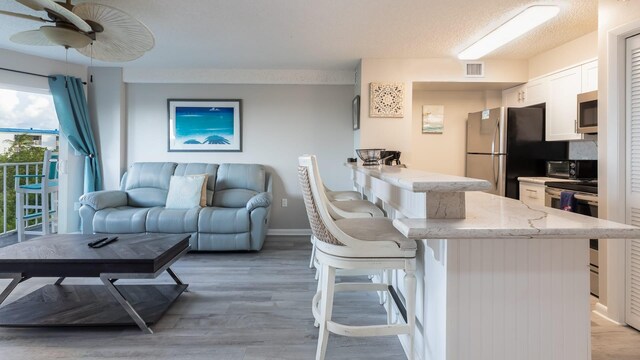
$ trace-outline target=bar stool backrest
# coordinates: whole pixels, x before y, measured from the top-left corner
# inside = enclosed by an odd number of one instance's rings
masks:
[[[312,232],[315,238],[326,243],[334,245],[344,245],[334,237],[329,231],[321,219],[313,197],[313,195],[309,178],[308,168],[302,165],[298,167],[298,174],[299,182],[302,192],[306,209]]]

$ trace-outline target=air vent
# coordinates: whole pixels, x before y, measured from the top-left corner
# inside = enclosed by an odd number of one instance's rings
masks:
[[[465,77],[484,77],[484,63],[482,62],[469,62],[465,63]]]

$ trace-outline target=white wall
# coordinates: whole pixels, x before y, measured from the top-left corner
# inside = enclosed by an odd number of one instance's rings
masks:
[[[413,152],[412,167],[418,169],[460,176],[464,176],[465,172],[466,134],[466,121],[469,113],[479,111],[485,108],[486,100],[484,91],[413,91],[413,100],[412,151]],[[444,130],[442,134],[422,134],[422,105],[444,105]]]
[[[59,232],[62,233],[78,231],[80,222],[78,212],[74,210],[74,205],[83,191],[84,157],[76,156],[63,135],[60,140],[60,164],[61,168],[60,175],[59,198]],[[45,75],[66,74],[87,80],[87,70],[85,66],[67,63],[19,53],[0,48],[0,67]],[[4,71],[0,70],[0,83],[12,85],[27,90],[31,88],[49,90],[48,79],[34,76]]]
[[[625,222],[625,198],[626,180],[625,171],[625,129],[624,104],[625,100],[624,81],[624,38],[640,32],[640,1],[598,0],[598,58],[599,62],[598,77],[598,116],[599,120],[598,147],[599,216],[614,221]],[[624,321],[625,294],[625,242],[618,240],[600,241],[600,263],[604,265],[604,271],[599,274],[607,280],[605,291],[605,296],[600,298],[599,310],[614,320]]]
[[[323,178],[329,187],[339,189],[348,189],[352,187],[349,173],[342,163],[353,154],[353,134],[351,118],[351,103],[354,92],[354,85],[222,85],[168,84],[127,84],[127,164],[142,161],[208,162],[213,163],[233,162],[265,164],[274,176],[274,203],[271,229],[308,229],[308,222],[297,180],[297,156],[308,153],[317,154]],[[167,151],[167,101],[169,99],[242,99],[243,152],[238,153],[202,152],[183,153]],[[288,208],[281,208],[281,198],[289,198]]]
[[[103,176],[103,184],[105,189],[118,189],[120,176],[126,168],[126,111],[125,86],[122,80],[122,68],[93,67],[88,70],[93,81],[88,83],[88,95],[91,119]]]
[[[529,79],[531,79],[551,73],[594,59],[598,58],[598,32],[594,31],[581,37],[533,57],[529,59]]]

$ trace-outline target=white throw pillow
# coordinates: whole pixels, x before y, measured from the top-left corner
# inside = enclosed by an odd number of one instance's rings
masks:
[[[172,176],[170,180],[170,184],[166,203],[165,207],[168,209],[188,209],[200,206],[201,197],[203,186],[206,176],[204,175],[188,175],[186,176]]]

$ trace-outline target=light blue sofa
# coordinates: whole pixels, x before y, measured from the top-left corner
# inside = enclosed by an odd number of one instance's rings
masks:
[[[190,241],[192,250],[207,251],[252,250],[261,250],[269,224],[272,198],[272,178],[262,165],[252,164],[220,164],[157,162],[134,163],[122,177],[120,190],[109,190],[87,193],[80,198],[81,205],[80,210],[82,233],[191,233]],[[206,207],[197,207],[189,209],[165,209],[165,205],[171,176],[195,175],[196,174],[208,174]]]

